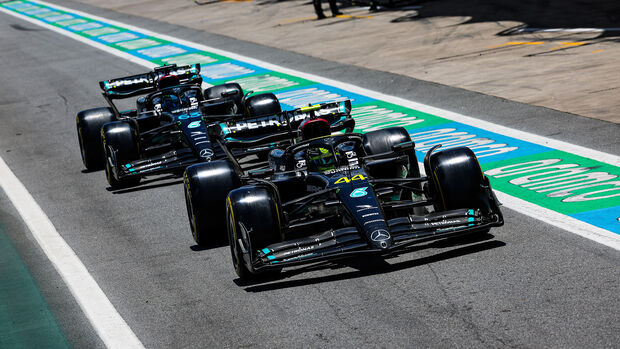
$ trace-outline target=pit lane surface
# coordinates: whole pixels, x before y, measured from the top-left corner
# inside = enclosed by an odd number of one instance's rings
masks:
[[[178,180],[151,182],[137,189],[116,193],[108,192],[103,173],[82,173],[74,126],[74,114],[81,109],[102,105],[97,80],[141,72],[144,68],[11,17],[0,15],[0,57],[3,64],[0,88],[0,154],[25,185],[146,347],[271,346],[380,346],[559,346],[563,347],[612,346],[618,343],[619,252],[505,209],[506,226],[492,231],[493,238],[440,244],[381,262],[365,261],[315,268],[304,273],[286,272],[281,279],[258,285],[236,284],[227,247],[197,251],[189,233],[181,186]],[[72,298],[36,246],[5,196],[1,195],[1,223],[29,266],[68,340],[75,347],[102,346]],[[498,111],[500,103],[547,115],[546,110],[434,85],[437,100],[469,100],[467,104],[451,106],[455,109],[470,108]],[[579,144],[618,154],[617,146],[597,147],[604,124],[562,114],[585,130],[574,136]],[[356,69],[361,83],[388,85],[393,76]],[[545,120],[559,132],[566,132],[557,114],[558,125]],[[279,51],[282,60],[294,60],[296,56]],[[313,68],[320,72],[322,62],[315,60]],[[178,29],[176,36],[195,34]],[[257,55],[265,52],[265,48],[256,47]],[[239,43],[245,50],[256,46]],[[326,73],[335,67],[323,65]],[[411,80],[404,90],[417,84]],[[535,130],[536,124],[523,126]]]

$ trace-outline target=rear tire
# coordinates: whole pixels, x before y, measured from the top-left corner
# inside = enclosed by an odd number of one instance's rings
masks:
[[[252,262],[255,252],[269,245],[281,241],[280,203],[272,188],[265,186],[245,186],[230,192],[227,201],[228,233],[233,265],[237,274],[241,279],[246,280],[256,276],[247,265],[239,245],[241,242],[248,253],[247,259]],[[279,269],[267,274],[279,273]]]
[[[244,95],[241,86],[237,83],[227,83],[210,87],[204,90],[204,96],[206,100],[213,99],[218,99],[227,98],[231,99],[234,103],[236,107],[233,113],[240,113],[242,109],[241,101]],[[237,93],[233,95],[229,96],[222,96],[222,93],[232,92],[237,90]]]
[[[232,163],[223,159],[210,162],[191,165],[185,169],[184,182],[186,204],[190,226],[195,242],[201,246],[221,244],[227,242],[226,225],[226,198],[229,192],[242,184]]]
[[[280,104],[276,96],[272,93],[263,93],[248,97],[245,101],[245,105],[246,111],[248,116],[253,117],[278,114],[282,111]]]
[[[107,107],[100,107],[81,111],[77,114],[76,123],[78,138],[82,160],[85,168],[90,171],[94,171],[103,169],[105,165],[105,154],[101,140],[101,129],[104,124],[117,120],[111,108]]]
[[[110,186],[115,189],[128,187],[138,185],[141,179],[139,176],[120,179],[115,175],[116,166],[122,166],[132,161],[139,159],[140,155],[137,132],[133,126],[128,122],[116,121],[117,122],[108,123],[103,126],[101,130],[103,148],[105,152],[105,163],[106,177]]]
[[[430,168],[432,173],[426,174],[430,177],[435,187],[434,193],[435,199],[435,210],[439,211],[463,208],[480,209],[483,214],[487,214],[491,211],[488,198],[483,188],[485,178],[477,158],[471,149],[464,147],[460,147],[432,153],[430,157]]]

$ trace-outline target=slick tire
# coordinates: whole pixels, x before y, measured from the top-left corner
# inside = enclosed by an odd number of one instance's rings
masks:
[[[237,111],[240,112],[242,111],[241,101],[244,95],[241,86],[237,83],[227,83],[210,87],[204,90],[204,96],[206,100],[212,99],[229,98],[233,100],[236,106]],[[231,94],[231,95],[227,97],[221,94]],[[234,93],[236,90],[236,94],[232,94],[230,93]]]
[[[484,176],[479,163],[475,155],[471,149],[464,147],[459,147],[432,153],[430,157],[430,168],[432,173],[426,174],[432,178],[432,183],[435,187],[434,193],[435,199],[435,210],[439,211],[463,208],[480,209],[484,215],[490,212],[489,200],[482,187],[484,184]]]
[[[94,171],[103,169],[105,165],[105,153],[102,147],[101,136],[101,129],[104,124],[117,120],[111,108],[107,107],[96,108],[81,111],[77,114],[76,123],[78,138],[82,160],[85,168],[90,171]]]
[[[276,96],[272,93],[263,93],[248,97],[245,101],[245,105],[247,116],[254,117],[277,114],[281,112],[281,106]]]
[[[219,245],[227,242],[226,223],[226,199],[229,192],[241,185],[239,177],[232,163],[224,159],[210,162],[191,165],[185,169],[184,178],[184,187],[187,211],[193,238],[198,245],[203,247]]]
[[[105,163],[106,177],[110,186],[114,189],[123,188],[138,185],[141,179],[139,176],[121,179],[117,178],[114,167],[123,165],[140,158],[140,154],[137,131],[129,122],[116,121],[104,125],[101,129],[101,135],[103,147],[105,154]]]
[[[249,253],[248,258],[251,262],[254,258],[254,252],[281,240],[281,231],[280,204],[277,196],[271,187],[248,185],[234,190],[229,193],[226,206],[227,210],[228,230],[229,243],[234,267],[236,272],[240,279],[245,280],[256,278],[260,275],[265,276],[279,273],[278,268],[262,274],[253,274],[246,264],[240,244],[243,244],[243,249]]]
[[[368,132],[363,135],[363,146],[368,155],[372,155],[390,152],[393,146],[406,142],[412,141],[409,134],[403,127],[392,127],[384,129]],[[386,166],[376,173],[371,174],[376,178],[390,178],[401,177],[403,170],[394,166],[395,167]],[[407,170],[407,177],[419,177],[419,168],[416,155],[414,150],[412,150],[408,153],[409,161],[409,167]]]

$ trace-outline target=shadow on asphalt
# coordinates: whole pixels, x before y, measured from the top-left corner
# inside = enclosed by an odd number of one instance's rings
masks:
[[[112,187],[108,187],[105,189],[114,194],[122,194],[144,190],[175,185],[183,183],[183,179],[179,179],[179,177],[173,176],[167,176],[143,181],[137,186],[119,189],[113,189]],[[174,180],[161,183],[161,181],[170,179],[174,179]],[[150,184],[154,182],[156,184]]]
[[[616,38],[612,41],[620,41],[620,1],[614,0],[498,0],[375,0],[380,8],[373,13],[390,12],[403,12],[401,16],[390,21],[396,23],[423,21],[436,17],[464,17],[463,21],[457,25],[463,25],[474,23],[508,21],[518,22],[519,24],[495,34],[499,36],[508,36],[526,33],[539,33],[540,29],[563,28],[567,29],[586,28],[600,28],[604,29],[591,34],[589,40],[608,38]],[[370,5],[371,0],[341,0],[337,3],[340,9],[344,9]],[[566,40],[573,37],[574,33],[554,35],[553,40]],[[259,5],[269,5],[284,0],[260,0]],[[335,20],[320,25],[331,25],[345,21],[355,20],[349,19]],[[311,5],[310,1],[303,5]]]
[[[246,292],[261,292],[293,287],[329,282],[353,279],[366,276],[389,273],[405,269],[416,267],[466,255],[505,246],[504,242],[495,240],[489,241],[495,237],[489,233],[481,236],[459,237],[437,241],[426,245],[411,247],[387,258],[375,257],[354,258],[340,261],[338,263],[332,262],[321,263],[284,272],[278,275],[272,275],[253,282],[246,282],[236,278],[234,282],[241,287],[245,287]],[[401,255],[431,248],[449,248],[458,247],[449,251],[442,252],[434,255],[392,264],[388,263],[390,259],[395,258]],[[357,270],[340,274],[294,280],[283,280],[294,276],[312,271],[331,269],[339,269],[349,267]]]

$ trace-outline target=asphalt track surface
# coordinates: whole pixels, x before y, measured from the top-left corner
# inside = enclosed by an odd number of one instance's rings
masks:
[[[135,190],[110,192],[102,172],[83,173],[77,142],[74,117],[79,110],[104,104],[97,85],[98,80],[141,72],[144,68],[21,20],[0,13],[0,150],[2,158],[22,181],[145,347],[271,347],[276,346],[381,347],[617,347],[620,342],[620,284],[619,252],[505,208],[506,225],[477,240],[458,240],[433,244],[384,261],[360,260],[284,272],[282,278],[259,284],[244,285],[236,280],[227,246],[202,251],[195,247],[189,231],[180,180],[149,181]],[[96,14],[216,46],[279,64],[339,79],[512,127],[518,114],[520,128],[618,155],[617,128],[610,124],[416,80],[335,64],[216,36],[103,11],[91,11]],[[0,192],[0,222],[25,261],[72,347],[100,347],[104,346],[4,195]]]

